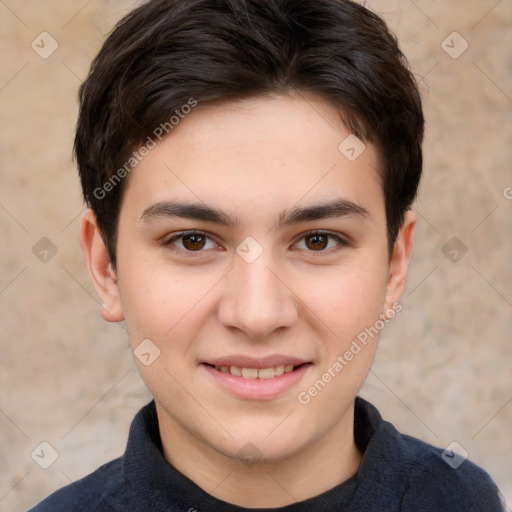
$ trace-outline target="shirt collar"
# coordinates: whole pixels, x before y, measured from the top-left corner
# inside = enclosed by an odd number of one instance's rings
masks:
[[[151,510],[214,510],[218,512],[255,512],[259,509],[239,507],[216,499],[201,489],[167,462],[164,458],[158,424],[158,419],[154,400],[138,412],[131,425],[127,447],[122,460],[123,476],[128,486],[135,490],[140,497],[146,501]],[[383,421],[377,409],[362,398],[357,397],[355,404],[355,441],[363,456],[362,462],[356,475],[347,481],[320,495],[302,502],[274,509],[260,509],[268,511],[295,512],[317,510],[332,510],[332,506],[338,507],[345,502],[348,510],[353,497],[382,492],[382,488],[392,489],[396,487],[396,473],[391,462],[397,457],[396,431],[392,425]]]

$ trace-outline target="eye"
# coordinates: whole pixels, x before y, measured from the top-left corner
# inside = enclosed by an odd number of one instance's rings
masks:
[[[331,249],[342,246],[346,246],[347,244],[342,238],[332,233],[326,232],[315,231],[305,234],[296,245],[299,249],[303,249],[314,252],[325,252]]]
[[[201,252],[207,249],[214,249],[219,246],[208,236],[204,233],[200,232],[182,232],[171,237],[164,241],[164,245],[169,246],[174,246],[183,251],[190,252]]]

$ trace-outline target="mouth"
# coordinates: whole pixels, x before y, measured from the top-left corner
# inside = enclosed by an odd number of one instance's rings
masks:
[[[298,385],[313,364],[296,359],[282,358],[273,358],[273,360],[257,360],[238,357],[236,361],[223,360],[204,362],[200,365],[206,372],[213,385],[239,399],[250,400],[269,400],[284,396]]]

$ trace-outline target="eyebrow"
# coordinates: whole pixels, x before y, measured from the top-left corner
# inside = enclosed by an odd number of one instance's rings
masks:
[[[223,211],[202,203],[161,201],[145,209],[140,219],[148,222],[154,219],[174,217],[212,222],[232,228],[240,224],[240,215],[232,216]],[[308,222],[330,218],[345,217],[347,216],[365,218],[369,216],[368,210],[351,201],[344,199],[338,199],[324,203],[303,207],[294,207],[279,214],[277,228],[283,227],[304,222]]]

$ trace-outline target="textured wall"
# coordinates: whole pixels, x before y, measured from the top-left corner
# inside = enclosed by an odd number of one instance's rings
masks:
[[[84,475],[123,451],[131,417],[150,398],[136,372],[123,328],[103,322],[79,252],[77,219],[83,208],[70,148],[77,111],[76,93],[91,60],[112,24],[135,3],[117,0],[70,2],[26,0],[0,0],[0,240],[0,355],[0,512],[21,512],[57,488]],[[512,12],[510,0],[377,0],[366,3],[383,15],[397,34],[421,85],[428,125],[425,147],[426,162],[425,175],[416,209],[419,220],[404,309],[383,335],[375,364],[363,391],[399,429],[443,447],[457,441],[474,461],[486,468],[512,503],[512,241]],[[58,452],[58,458],[47,470],[40,467],[30,455],[45,440]],[[50,462],[51,450],[43,447],[46,459],[40,457],[38,463]]]

